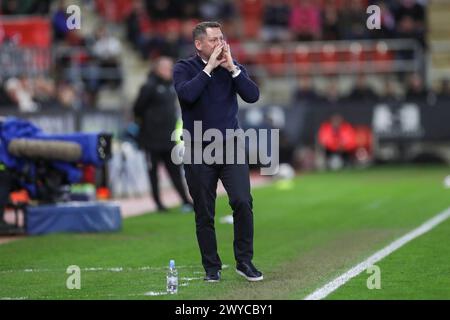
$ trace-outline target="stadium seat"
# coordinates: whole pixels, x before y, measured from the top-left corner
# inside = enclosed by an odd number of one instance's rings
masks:
[[[310,51],[308,47],[304,45],[298,45],[295,49],[294,53],[292,54],[294,55],[293,60],[295,64],[296,71],[299,73],[306,73],[310,71],[311,69],[311,55]]]
[[[392,65],[394,58],[394,56],[392,52],[388,50],[386,43],[381,41],[377,43],[374,51],[373,52],[373,60],[377,69],[385,72],[391,70],[392,70]]]
[[[105,18],[109,21],[117,22],[121,22],[130,14],[133,5],[133,1],[125,0],[116,0],[112,1],[102,0],[96,0],[96,7],[99,13]]]
[[[240,11],[243,30],[243,37],[253,39],[258,37],[261,26],[261,20],[263,8],[263,4],[261,0],[245,0],[238,2],[240,3],[239,10]]]
[[[337,72],[338,58],[335,45],[327,44],[322,47],[322,50],[320,56],[320,64],[321,68],[326,74],[333,73]]]
[[[261,52],[259,57],[259,61],[266,69],[272,76],[280,76],[284,72],[286,68],[285,68],[287,60],[287,55],[281,46],[277,45],[272,45],[265,51]]]

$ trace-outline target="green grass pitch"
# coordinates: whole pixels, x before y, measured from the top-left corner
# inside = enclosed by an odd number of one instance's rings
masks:
[[[233,239],[233,225],[219,223],[220,217],[231,213],[226,197],[219,197],[216,208],[216,228],[220,256],[225,266],[220,283],[205,283],[195,233],[193,214],[181,214],[176,208],[165,214],[151,214],[125,219],[122,232],[107,234],[59,234],[30,237],[0,246],[0,298],[25,299],[301,299],[396,239],[450,206],[450,189],[445,189],[442,182],[450,170],[442,166],[423,167],[384,167],[362,170],[307,174],[297,177],[289,188],[277,183],[252,190],[254,201],[255,235],[255,265],[264,272],[265,280],[257,283],[249,283],[234,272]],[[362,273],[326,298],[333,299],[450,299],[450,221],[446,221],[428,233],[412,241],[376,264],[381,268],[381,289],[369,290],[365,284],[369,274]],[[150,296],[146,294],[164,293],[166,268],[170,259],[175,259],[179,272],[179,294]],[[70,264],[81,267],[81,290],[66,289],[67,268]]]

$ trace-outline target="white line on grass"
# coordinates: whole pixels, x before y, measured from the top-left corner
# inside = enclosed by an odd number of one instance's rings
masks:
[[[400,238],[394,241],[362,262],[357,265],[346,272],[304,298],[306,300],[319,300],[326,297],[354,277],[358,275],[369,267],[381,260],[407,243],[431,230],[438,225],[450,217],[450,208],[448,208],[427,221],[417,228],[411,231]]]
[[[81,271],[94,272],[106,271],[111,272],[138,271],[164,271],[168,269],[168,267],[161,266],[155,267],[157,266],[145,266],[141,267],[90,267],[82,268]],[[5,273],[18,273],[23,272],[28,273],[51,272],[65,272],[66,269],[55,269],[41,268],[43,269],[35,268],[28,268],[26,269],[16,269],[0,270],[0,274]],[[193,269],[200,270],[202,266],[196,265],[182,265],[177,267],[177,269]],[[205,271],[193,271],[194,274],[203,274]],[[230,266],[225,264],[222,265],[222,269],[226,269]]]

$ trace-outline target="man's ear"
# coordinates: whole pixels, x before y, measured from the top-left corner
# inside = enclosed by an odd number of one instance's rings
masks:
[[[195,46],[198,51],[201,51],[202,47],[201,45],[201,41],[197,39],[197,40],[194,41]]]

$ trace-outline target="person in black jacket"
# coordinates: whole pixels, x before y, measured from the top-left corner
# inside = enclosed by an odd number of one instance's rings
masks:
[[[157,168],[159,163],[163,162],[177,191],[183,202],[182,211],[185,212],[192,211],[192,205],[187,197],[187,193],[182,182],[181,167],[175,164],[171,161],[171,151],[175,144],[171,139],[172,132],[175,130],[177,120],[176,95],[172,85],[172,77],[173,61],[167,57],[160,57],[155,63],[154,70],[149,75],[146,82],[141,88],[133,109],[136,121],[140,127],[138,139],[139,146],[145,151],[148,159],[149,167],[149,176],[152,188],[152,193],[159,212],[167,210],[161,201],[158,181]]]
[[[227,131],[239,129],[238,117],[238,94],[245,102],[254,103],[259,99],[259,88],[249,77],[245,67],[232,58],[230,46],[224,39],[219,22],[201,22],[193,28],[193,39],[197,54],[187,59],[179,60],[174,67],[174,85],[181,106],[184,130],[183,139],[186,143],[185,155],[194,154],[199,150],[192,146],[188,133],[193,134],[195,146],[199,141],[202,149],[205,145],[195,137],[195,123],[200,120],[203,130],[214,129],[222,133],[224,145],[219,151],[226,159],[227,155],[235,156],[233,138],[227,138]],[[214,224],[217,182],[220,179],[229,197],[229,203],[233,211],[234,235],[233,245],[235,256],[237,273],[250,281],[263,281],[263,274],[253,265],[253,237],[254,233],[253,216],[253,199],[251,195],[248,160],[244,163],[221,161],[207,164],[205,160],[195,163],[195,154],[194,163],[184,160],[185,175],[189,190],[194,202],[197,238],[202,258],[202,263],[206,273],[204,280],[208,282],[220,282],[222,265],[217,249],[217,243]],[[231,142],[231,148],[226,147],[227,142]]]

